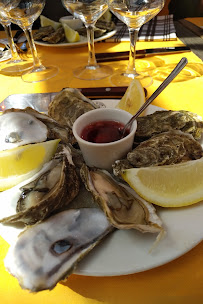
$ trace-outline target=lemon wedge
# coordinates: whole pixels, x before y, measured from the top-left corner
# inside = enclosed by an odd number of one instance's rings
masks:
[[[59,139],[53,140],[45,142],[35,144],[31,144],[23,146],[18,147],[0,152],[0,191],[3,191],[12,187],[25,180],[29,178],[41,169],[43,165],[51,159],[55,153],[60,140]]]
[[[134,115],[144,103],[145,101],[145,94],[142,85],[139,80],[135,78],[131,82],[124,95],[116,107],[120,109],[124,110]]]
[[[48,18],[42,15],[40,15],[40,21],[41,27],[50,26],[52,26],[56,31],[60,26],[61,28],[62,24],[58,22],[55,22],[55,21]]]
[[[190,161],[183,163],[174,165],[151,167],[139,168],[135,168],[124,170],[122,176],[125,181],[143,198],[152,203],[164,207],[180,207],[194,204],[203,200],[203,158],[199,159]]]
[[[80,41],[80,36],[78,32],[73,29],[65,23],[62,23],[63,29],[64,27],[65,35],[65,36],[68,42],[71,43],[77,42]]]

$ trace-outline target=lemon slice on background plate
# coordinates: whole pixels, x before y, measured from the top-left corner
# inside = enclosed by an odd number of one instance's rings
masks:
[[[80,36],[78,32],[73,29],[65,23],[62,23],[63,29],[64,27],[65,36],[68,42],[71,43],[80,41]]]
[[[40,15],[40,21],[41,27],[50,26],[52,26],[56,31],[60,26],[61,28],[62,24],[58,22],[55,22],[55,21],[48,18],[42,15]]]
[[[189,161],[182,163],[173,165],[139,168],[135,168],[124,170],[122,176],[125,181],[143,198],[152,203],[164,207],[180,207],[194,204],[203,200],[203,158],[200,159]]]
[[[12,187],[25,180],[29,178],[41,169],[43,165],[47,162],[51,160],[56,151],[58,144],[61,140],[57,139],[53,140],[35,144],[31,144],[3,151],[0,152],[0,191],[3,191]]]
[[[133,79],[127,89],[124,95],[116,107],[117,108],[124,110],[134,115],[144,103],[145,101],[145,94],[144,89],[141,83],[138,79]],[[141,114],[144,115],[144,113]]]

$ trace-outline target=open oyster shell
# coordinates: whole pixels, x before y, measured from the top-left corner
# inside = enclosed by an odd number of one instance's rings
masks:
[[[25,230],[19,237],[17,241],[9,250],[4,262],[7,269],[12,275],[18,279],[19,283],[23,289],[27,289],[34,292],[53,288],[61,280],[65,279],[74,269],[79,261],[113,229],[103,212],[99,209],[95,208],[83,208],[78,210],[73,209],[61,212],[53,216],[41,223],[33,226]]]
[[[203,151],[200,143],[195,140],[190,134],[179,131],[172,130],[174,131],[165,132],[152,136],[150,139],[146,140],[141,143],[134,149],[128,153],[126,159],[122,160],[117,160],[113,165],[113,171],[115,176],[120,176],[121,170],[137,167],[157,166],[166,165],[176,164],[178,163],[201,158],[203,155]]]
[[[157,111],[152,114],[141,117],[138,117],[137,122],[137,128],[135,136],[135,141],[139,142],[160,133],[165,132],[172,130],[180,130],[186,133],[190,134],[196,139],[200,139],[203,131],[203,122],[201,118],[197,114],[187,111],[182,110],[180,111],[174,111],[171,110],[167,111]]]
[[[107,171],[101,170],[94,168],[89,169],[84,164],[81,170],[81,177],[88,191],[90,191],[97,202],[105,213],[107,217],[113,226],[119,229],[136,229],[142,232],[148,232],[155,233],[160,232],[163,230],[161,221],[157,214],[155,209],[152,204],[148,203],[137,195],[134,190],[129,187],[114,180],[111,176]]]
[[[21,222],[27,225],[31,225],[43,220],[44,219],[71,202],[76,195],[78,194],[80,181],[75,168],[68,160],[65,154],[55,156],[48,164],[47,163],[45,168],[35,175],[35,178],[26,184],[24,183],[19,190],[16,186],[14,189],[10,189],[0,193],[1,204],[3,205],[5,210],[3,210],[4,217],[0,219],[1,223],[11,224]],[[10,200],[9,199],[9,193],[11,193]],[[6,214],[6,209],[8,209],[8,214]]]
[[[46,138],[44,137],[42,141],[44,141],[47,139],[61,139],[62,144],[63,143],[67,143],[74,144],[76,141],[73,135],[72,131],[67,125],[65,126],[55,120],[47,115],[39,112],[29,107],[28,107],[24,109],[18,109],[12,108],[7,110],[3,112],[3,114],[0,118],[0,122],[4,115],[12,115],[18,117],[19,115],[23,115],[28,116],[28,120],[31,116],[32,121],[33,120],[37,120],[39,124],[43,124],[46,129],[47,134]],[[23,121],[21,126],[20,127],[19,132],[17,132],[18,136],[21,137],[21,133],[26,134],[28,138],[29,138],[31,143],[38,142],[39,142],[40,133],[42,133],[37,130],[33,130],[33,124],[31,125],[32,129],[32,134],[33,132],[35,136],[33,139],[27,127],[26,128]],[[17,126],[13,124],[14,131],[16,131]],[[28,144],[21,141],[20,145]],[[5,134],[7,134],[6,132],[5,130]]]
[[[73,124],[78,117],[83,114],[89,111],[99,107],[98,105],[86,97],[77,89],[69,88],[65,88],[55,96],[51,103],[49,104],[48,111],[48,115],[57,121],[64,125],[68,126],[72,129]]]

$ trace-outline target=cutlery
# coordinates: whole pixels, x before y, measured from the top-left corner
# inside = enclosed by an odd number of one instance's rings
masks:
[[[121,131],[121,138],[123,138],[124,137],[126,132],[130,127],[134,121],[152,102],[168,85],[181,71],[186,65],[188,62],[187,58],[183,57],[173,70],[169,75],[161,84],[156,90],[147,100],[140,108],[137,112],[127,123]]]
[[[158,55],[178,53],[190,51],[190,48],[186,46],[182,46],[180,47],[173,47],[157,48],[141,50],[137,50],[136,53],[136,58],[141,58]],[[129,58],[129,51],[123,51],[121,52],[115,52],[101,53],[97,53],[96,56],[97,62],[117,61],[122,60],[128,60]]]

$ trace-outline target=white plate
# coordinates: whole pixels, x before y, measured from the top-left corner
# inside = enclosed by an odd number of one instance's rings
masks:
[[[182,208],[164,208],[158,207],[157,212],[163,222],[166,233],[165,237],[151,253],[150,250],[156,238],[156,234],[144,233],[134,230],[118,230],[112,233],[87,255],[79,264],[75,273],[80,275],[97,276],[112,276],[125,275],[140,272],[151,269],[171,261],[179,257],[193,248],[202,240],[203,234],[203,223],[202,219],[203,209],[203,202],[191,206]],[[13,227],[0,225],[0,234],[8,243],[12,243],[21,230]],[[114,107],[119,100],[103,100],[101,101],[109,107]],[[150,114],[158,110],[164,110],[151,105],[147,109],[146,114]]]
[[[63,47],[67,48],[76,47],[81,47],[87,45],[87,38],[83,36],[81,36],[81,41],[73,43],[65,43],[51,44],[46,42],[40,41],[35,40],[35,44],[37,45],[51,47]],[[98,42],[109,38],[116,34],[116,30],[113,30],[98,38],[96,38],[95,37],[94,42]]]

